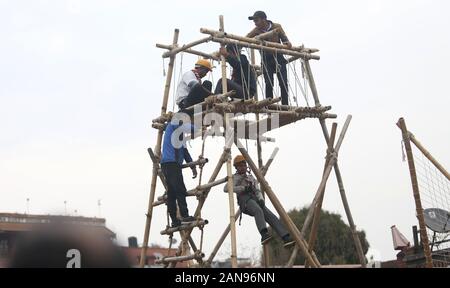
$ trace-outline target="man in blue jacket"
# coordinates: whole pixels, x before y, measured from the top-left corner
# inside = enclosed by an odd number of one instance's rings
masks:
[[[176,227],[181,225],[181,222],[190,222],[195,221],[195,217],[189,216],[186,198],[186,189],[183,178],[182,170],[181,166],[185,160],[187,164],[193,161],[187,149],[183,140],[183,134],[193,132],[193,125],[189,124],[180,125],[178,124],[169,123],[165,130],[163,145],[162,150],[161,167],[168,186],[167,197],[167,202],[168,212],[172,222],[172,227]],[[197,178],[197,171],[195,166],[191,167],[193,174],[193,178]],[[181,219],[177,218],[177,202],[180,211]]]

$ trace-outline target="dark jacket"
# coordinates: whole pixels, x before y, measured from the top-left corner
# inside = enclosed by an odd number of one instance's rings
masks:
[[[272,21],[268,21],[270,26],[269,30],[262,30],[257,27],[254,28],[251,32],[247,34],[247,37],[252,38],[259,35],[273,30],[277,28],[279,32],[275,34],[270,38],[266,39],[266,41],[285,44],[290,41],[289,40],[281,25],[277,23],[273,23]],[[287,64],[287,61],[282,54],[276,54],[273,52],[264,51],[261,55],[262,57],[262,62],[266,65],[270,67],[275,67],[276,64],[284,65]]]
[[[257,90],[257,85],[255,72],[251,66],[246,56],[241,53],[239,58],[238,58],[230,54],[225,60],[233,67],[232,78],[233,81],[240,84],[246,91],[248,87],[251,95],[255,95]]]

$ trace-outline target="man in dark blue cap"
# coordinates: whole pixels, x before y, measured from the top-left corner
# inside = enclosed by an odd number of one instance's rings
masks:
[[[262,64],[262,68],[266,86],[265,90],[266,94],[266,98],[273,98],[273,87],[274,79],[273,74],[276,73],[280,87],[282,102],[283,105],[289,105],[288,96],[288,86],[287,69],[286,67],[287,61],[282,54],[266,51],[261,52]],[[251,32],[247,34],[247,37],[252,38],[261,34],[277,29],[279,32],[264,40],[272,42],[281,43],[285,45],[290,49],[292,46],[281,25],[268,20],[265,12],[261,11],[256,11],[253,15],[248,17],[249,20],[253,20],[256,27]]]

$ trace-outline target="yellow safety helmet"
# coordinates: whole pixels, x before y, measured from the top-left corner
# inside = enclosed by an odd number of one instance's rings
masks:
[[[197,67],[199,66],[207,68],[211,72],[213,67],[210,61],[206,59],[200,59],[196,62],[195,66]]]
[[[246,161],[243,155],[238,155],[234,158],[233,165],[236,166],[236,164],[243,162],[245,162]]]

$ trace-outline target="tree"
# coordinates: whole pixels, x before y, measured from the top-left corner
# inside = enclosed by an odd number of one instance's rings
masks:
[[[341,215],[322,210],[314,250],[321,264],[326,265],[353,264],[358,264],[359,260],[351,232],[350,228],[342,219]],[[281,239],[274,237],[269,244],[270,257],[272,265],[285,265],[288,261],[293,248],[287,249],[283,247]],[[309,209],[310,208],[306,207],[300,210],[296,209],[287,212],[297,227],[300,231]],[[364,254],[368,251],[369,245],[364,231],[357,231],[359,238],[361,242]],[[295,261],[295,265],[305,265],[305,258],[300,251]],[[308,229],[305,236],[307,242],[309,238],[310,229]]]

